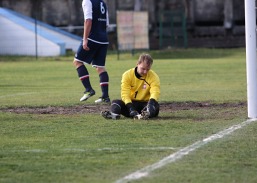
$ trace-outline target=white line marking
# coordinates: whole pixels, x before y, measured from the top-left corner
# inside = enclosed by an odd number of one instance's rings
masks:
[[[206,144],[230,134],[236,130],[241,128],[257,120],[257,119],[250,119],[246,121],[245,121],[240,124],[236,125],[234,125],[228,128],[208,137],[200,141],[195,142],[195,143],[184,148],[172,154],[151,165],[145,167],[126,176],[116,181],[116,183],[125,183],[140,179],[140,178],[148,176],[151,172],[177,160],[181,159],[183,156],[187,155],[191,152],[192,152]]]
[[[46,150],[36,149],[32,149],[30,150],[23,150],[26,152],[41,153],[46,153],[48,151]]]
[[[146,147],[130,148],[111,148],[105,147],[107,148],[91,149],[78,149],[74,148],[68,149],[70,148],[63,149],[66,151],[75,151],[82,152],[95,150],[98,151],[120,151],[135,150],[154,150],[152,151],[159,150],[172,150],[177,149],[179,148],[169,147]]]
[[[179,148],[169,147],[146,147],[130,148],[111,148],[105,147],[107,148],[90,149],[87,149],[71,148],[60,149],[59,151],[70,152],[82,152],[99,151],[119,151],[136,150],[153,150],[151,151],[160,150],[174,150]],[[17,151],[22,152],[22,151],[26,152],[37,153],[46,153],[50,151],[46,149],[28,149],[26,150],[15,150],[15,152]]]
[[[19,93],[8,95],[0,96],[0,98],[4,98],[11,97],[20,96],[33,94],[37,93],[35,92],[30,92],[28,93]]]

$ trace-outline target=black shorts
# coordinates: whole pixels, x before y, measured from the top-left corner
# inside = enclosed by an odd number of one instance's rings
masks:
[[[90,50],[86,51],[88,50],[83,49],[83,40],[82,40],[80,45],[75,56],[75,59],[80,62],[82,62],[88,64],[92,64],[93,67],[104,67],[105,65],[106,58],[108,46],[108,44],[101,44],[93,42],[89,40],[88,41],[88,46]]]

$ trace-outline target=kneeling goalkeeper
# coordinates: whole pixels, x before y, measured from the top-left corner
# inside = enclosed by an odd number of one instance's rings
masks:
[[[112,101],[111,106],[111,111],[105,111],[101,112],[102,116],[107,119],[119,119],[121,115],[132,118],[137,119],[146,119],[150,118],[157,117],[159,113],[159,105],[158,101],[160,94],[160,80],[158,76],[151,68],[153,61],[152,57],[148,54],[141,54],[137,63],[136,67],[131,69],[127,71],[122,75],[121,86],[121,100],[117,99]]]

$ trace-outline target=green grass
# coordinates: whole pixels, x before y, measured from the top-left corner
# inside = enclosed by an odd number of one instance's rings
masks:
[[[224,107],[220,106],[182,110],[160,111],[160,118],[156,120],[136,121],[126,118],[116,121],[103,119],[100,115],[92,113],[66,114],[41,114],[4,112],[4,109],[20,107],[42,107],[55,106],[70,107],[80,105],[94,105],[93,101],[100,95],[99,80],[94,68],[88,67],[92,84],[97,93],[95,97],[83,104],[79,102],[83,89],[72,64],[72,56],[53,58],[15,57],[2,57],[0,59],[0,175],[0,181],[5,183],[14,182],[24,183],[33,182],[90,182],[100,183],[113,182],[139,169],[152,164],[181,149],[233,125],[239,124],[247,119],[247,111],[246,106]],[[189,101],[200,102],[208,102],[213,104],[246,102],[246,88],[245,49],[188,49],[185,50],[151,51],[154,61],[153,69],[159,74],[161,81],[161,103],[168,102],[178,102],[185,103]],[[224,183],[231,182],[257,182],[256,170],[257,170],[256,124],[254,123],[236,131],[230,135],[212,142],[190,153],[179,160],[150,173],[148,177],[133,182],[193,182],[197,183],[214,182]],[[120,81],[122,73],[129,68],[134,67],[139,53],[132,56],[126,53],[121,55],[119,62],[115,53],[110,53],[107,58],[107,68],[110,78],[110,95],[111,99],[120,98]],[[168,149],[157,149],[164,146]]]
[[[246,101],[245,55],[244,49],[220,50],[207,50],[209,49],[193,50],[179,50],[169,51],[162,53],[156,51],[152,53],[154,60],[153,69],[159,74],[161,81],[161,97],[160,101],[203,101],[210,100],[215,102],[234,101]],[[0,66],[1,70],[0,75],[1,80],[0,87],[1,87],[0,94],[1,106],[19,106],[26,105],[30,106],[47,105],[71,105],[78,104],[78,100],[82,95],[84,91],[78,77],[75,69],[72,64],[73,56],[68,57],[48,58],[40,58],[36,60],[32,57],[0,57]],[[109,71],[110,83],[110,92],[111,98],[120,98],[120,81],[122,73],[126,70],[135,66],[139,52],[133,58],[130,54],[122,56],[121,60],[117,61],[117,54],[110,54],[107,59],[107,70]],[[92,84],[97,93],[96,98],[100,97],[99,77],[97,75],[95,69],[88,66]],[[170,55],[171,59],[167,59]]]

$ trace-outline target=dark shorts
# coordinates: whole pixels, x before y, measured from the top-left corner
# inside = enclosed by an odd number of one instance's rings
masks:
[[[75,59],[80,62],[82,62],[88,64],[92,64],[93,67],[103,67],[105,66],[106,56],[107,52],[108,44],[101,44],[93,42],[89,40],[88,43],[88,47],[91,49],[87,51],[83,49],[83,41],[81,41],[81,43],[79,47],[75,56]]]

